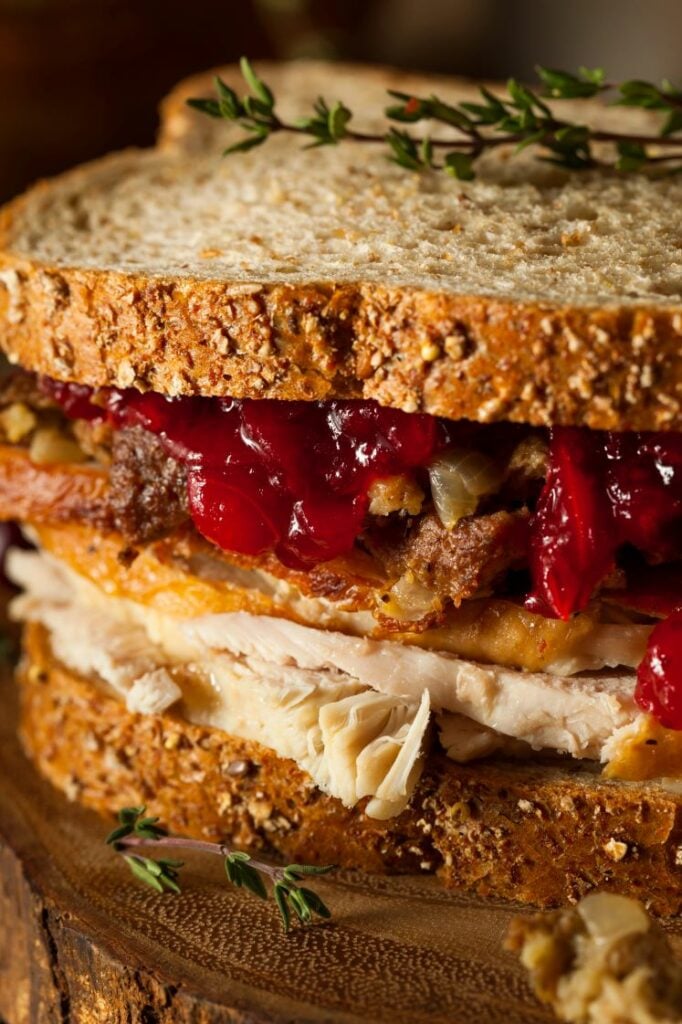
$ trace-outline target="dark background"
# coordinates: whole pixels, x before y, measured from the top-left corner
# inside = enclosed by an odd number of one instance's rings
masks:
[[[490,77],[513,75],[530,78],[535,61],[573,69],[581,64],[605,66],[611,77],[682,78],[682,0],[375,0],[172,0],[0,0],[0,199],[8,198],[36,178],[118,147],[153,143],[159,98],[183,75],[240,57],[320,55],[391,63],[412,68]]]

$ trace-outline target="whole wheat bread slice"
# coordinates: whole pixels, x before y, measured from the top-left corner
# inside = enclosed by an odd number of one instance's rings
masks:
[[[637,896],[659,914],[678,913],[682,904],[682,795],[654,785],[608,781],[578,764],[496,761],[458,765],[441,755],[431,755],[408,809],[383,823],[320,792],[301,769],[268,749],[208,727],[193,725],[176,715],[136,715],[92,681],[74,674],[54,659],[45,629],[32,623],[24,631],[25,660],[19,678],[22,705],[21,734],[26,751],[47,778],[71,797],[103,813],[113,814],[124,804],[145,804],[174,831],[211,839],[231,838],[239,845],[276,851],[295,861],[337,864],[379,873],[438,872],[447,886],[545,906],[576,900],[596,887]]]
[[[7,207],[0,218],[0,340],[14,361],[54,376],[99,385],[137,386],[174,394],[256,395],[288,399],[362,395],[409,410],[485,421],[508,419],[539,423],[583,423],[596,428],[682,428],[682,178],[596,172],[569,174],[533,159],[497,151],[480,162],[478,180],[463,184],[435,171],[417,175],[388,163],[382,146],[351,144],[303,151],[298,137],[280,135],[253,152],[221,160],[219,152],[234,130],[185,109],[184,97],[210,92],[206,77],[181,86],[166,103],[160,149],[114,155],[39,186]],[[409,79],[375,69],[297,64],[265,69],[287,117],[306,111],[319,92],[361,111],[381,111],[387,85],[455,100],[474,95],[474,86],[455,80]],[[566,110],[603,126],[651,131],[653,114],[586,104]],[[236,86],[235,69],[223,72]],[[360,128],[377,123],[358,117]]]

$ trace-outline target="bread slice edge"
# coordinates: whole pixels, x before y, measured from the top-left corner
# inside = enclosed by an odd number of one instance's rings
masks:
[[[682,314],[676,306],[576,307],[516,301],[481,295],[459,295],[364,283],[315,282],[292,284],[253,281],[252,285],[45,263],[12,249],[13,223],[52,189],[125,164],[136,156],[130,152],[112,155],[35,188],[6,206],[0,215],[0,344],[12,362],[28,370],[97,387],[134,387],[166,394],[312,400],[365,398],[408,411],[487,422],[506,420],[544,426],[570,424],[599,429],[682,429]],[[163,159],[150,152],[143,159]]]
[[[125,806],[144,803],[174,831],[213,840],[228,839],[237,845],[300,861],[337,864],[374,873],[438,872],[445,884],[454,889],[546,907],[576,900],[595,887],[642,898],[657,914],[677,913],[682,905],[682,796],[650,784],[615,783],[583,769],[496,761],[457,765],[440,755],[431,755],[410,806],[399,817],[380,823],[320,792],[302,770],[265,748],[214,729],[192,725],[173,715],[145,716],[131,714],[119,700],[56,662],[44,628],[29,624],[24,633],[24,657],[18,675],[21,697],[21,737],[26,752],[42,774],[70,797],[108,816]]]

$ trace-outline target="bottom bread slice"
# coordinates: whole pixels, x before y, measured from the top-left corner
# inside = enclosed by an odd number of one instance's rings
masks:
[[[130,713],[122,702],[95,682],[67,670],[54,658],[45,628],[29,624],[24,631],[24,655],[18,674],[21,696],[21,738],[26,751],[43,775],[71,798],[109,816],[124,806],[143,803],[173,831],[208,839],[228,839],[239,847],[255,848],[300,862],[328,863],[380,873],[438,872],[446,886],[547,907],[578,899],[595,887],[638,896],[657,914],[677,913],[682,907],[682,795],[658,785],[607,781],[581,764],[553,761],[488,761],[459,765],[438,754],[430,757],[409,807],[396,818],[380,822],[320,791],[302,770],[265,747],[207,727],[193,725],[172,714],[142,715]]]

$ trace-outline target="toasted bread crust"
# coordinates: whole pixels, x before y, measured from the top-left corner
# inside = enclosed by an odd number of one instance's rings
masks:
[[[335,863],[372,872],[438,871],[447,886],[547,906],[576,900],[595,886],[640,896],[658,913],[677,913],[682,905],[682,797],[653,786],[613,783],[577,768],[568,771],[547,764],[490,762],[459,766],[443,757],[432,755],[410,806],[400,817],[380,823],[318,791],[304,772],[267,749],[213,729],[191,725],[174,716],[141,716],[128,713],[121,702],[54,661],[44,629],[29,625],[24,638],[25,657],[19,676],[22,694],[21,730],[24,747],[44,775],[70,796],[103,813],[112,813],[123,805],[144,802],[174,830],[207,838],[229,837],[238,845],[260,848],[298,860]]]
[[[509,420],[539,425],[574,424],[599,429],[682,429],[682,313],[678,306],[563,307],[480,296],[462,296],[370,284],[234,285],[221,280],[174,279],[49,265],[11,253],[12,224],[26,200],[19,198],[0,217],[0,343],[11,360],[35,372],[97,386],[134,387],[163,393],[312,400],[365,397],[406,410],[486,422]]]

